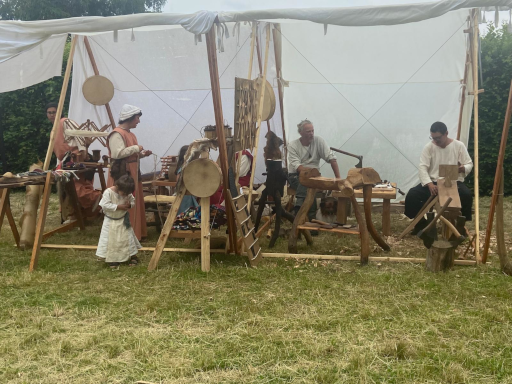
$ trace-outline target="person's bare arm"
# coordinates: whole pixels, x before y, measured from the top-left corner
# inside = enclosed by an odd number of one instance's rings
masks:
[[[340,175],[338,164],[336,159],[332,159],[329,161],[335,176],[335,178],[339,179],[341,178]]]

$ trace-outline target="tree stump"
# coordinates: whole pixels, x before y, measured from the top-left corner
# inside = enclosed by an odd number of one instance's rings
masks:
[[[433,245],[428,250],[426,261],[426,270],[432,272],[447,271],[452,268],[454,264],[455,254],[455,248],[447,241],[439,240],[441,241],[434,241]]]

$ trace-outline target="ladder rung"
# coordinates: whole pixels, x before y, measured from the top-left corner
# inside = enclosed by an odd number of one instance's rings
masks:
[[[242,208],[237,210],[236,212],[238,213],[244,210],[247,206],[247,204],[245,204]]]
[[[246,223],[246,222],[250,220],[251,217],[249,216],[241,222],[240,225],[241,226]]]
[[[246,238],[253,232],[255,228],[254,227],[252,228],[246,233],[244,237]]]
[[[254,242],[247,248],[250,249],[257,243],[259,239],[257,237]]]
[[[259,255],[261,251],[261,248],[260,248],[257,253],[257,254],[252,257],[252,260],[256,259]]]

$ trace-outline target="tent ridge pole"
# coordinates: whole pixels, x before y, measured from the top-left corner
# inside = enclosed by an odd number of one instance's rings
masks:
[[[283,91],[284,91],[281,77],[282,75],[282,70],[281,65],[282,63],[281,38],[278,34],[280,31],[280,24],[274,24],[273,34],[274,52],[276,68],[276,74],[278,81],[278,92],[280,111],[282,127],[283,140],[284,156],[284,161],[286,169],[287,167],[287,144],[285,131],[284,114]]]

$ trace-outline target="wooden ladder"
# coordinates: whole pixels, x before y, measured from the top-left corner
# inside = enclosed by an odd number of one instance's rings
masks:
[[[259,239],[256,235],[255,228],[252,222],[250,214],[249,214],[247,202],[243,193],[233,198],[230,191],[228,190],[232,204],[233,211],[235,215],[237,227],[241,234],[243,239],[249,260],[250,266],[255,266],[262,260],[261,248],[259,244]]]

